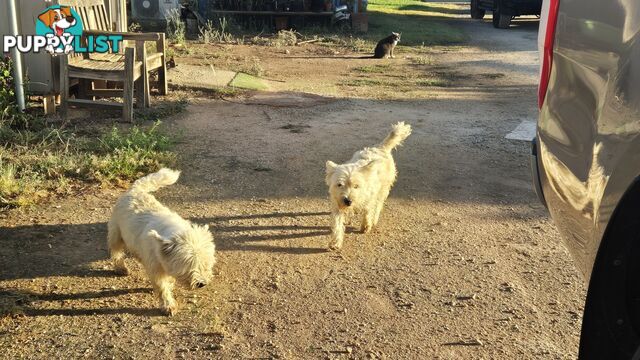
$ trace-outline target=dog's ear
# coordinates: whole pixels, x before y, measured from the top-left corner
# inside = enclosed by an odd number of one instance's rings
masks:
[[[44,23],[47,27],[48,28],[50,28],[54,20],[55,12],[51,10],[47,10],[38,16],[38,19]]]
[[[335,171],[338,166],[337,164],[331,161],[327,161],[326,164],[326,181],[327,185],[331,185],[330,182],[330,180]]]
[[[165,255],[170,255],[174,248],[174,243],[172,242],[168,239],[163,237],[155,230],[149,230],[148,235],[156,240],[160,243],[162,253]]]
[[[335,163],[331,161],[327,161],[326,164],[326,175],[329,176],[333,174],[338,165]]]

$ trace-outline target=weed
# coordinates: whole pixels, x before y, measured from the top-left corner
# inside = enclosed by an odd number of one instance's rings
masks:
[[[204,43],[207,44],[219,42],[220,43],[230,43],[234,42],[233,35],[227,31],[229,26],[229,24],[225,17],[218,19],[218,26],[215,26],[213,22],[209,19],[204,26],[200,28],[199,40]]]
[[[297,33],[293,30],[280,30],[275,36],[271,37],[266,37],[259,35],[254,36],[251,41],[253,44],[263,46],[272,46],[277,48],[287,46],[293,46],[297,44],[298,40]]]
[[[276,35],[273,41],[273,45],[276,47],[290,46],[294,46],[298,41],[297,36],[295,31],[291,30],[280,30]]]
[[[136,118],[142,121],[156,121],[159,119],[169,117],[182,112],[187,108],[188,102],[185,100],[178,100],[180,101],[163,102],[156,104],[151,108],[146,109],[136,112]]]
[[[433,65],[434,63],[433,59],[431,57],[425,56],[420,56],[411,59],[414,64],[419,65]]]
[[[186,27],[183,21],[182,22],[180,11],[177,9],[173,9],[168,12],[166,16],[167,28],[167,35],[170,41],[174,42],[172,43],[184,44],[185,42]]]
[[[265,72],[262,66],[258,57],[252,56],[254,57],[244,57],[243,62],[238,66],[237,71],[245,73],[251,75],[259,77],[263,76]]]
[[[142,31],[142,27],[139,23],[133,22],[129,25],[128,30],[128,32],[140,32]]]

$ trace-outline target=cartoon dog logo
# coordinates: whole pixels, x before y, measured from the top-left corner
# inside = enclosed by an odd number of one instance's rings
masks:
[[[77,20],[72,13],[72,8],[62,6],[56,9],[54,8],[49,8],[38,16],[38,18],[47,28],[53,31],[44,36],[51,37],[56,36],[60,38],[65,37],[74,36],[67,30],[76,25]],[[66,44],[66,45],[54,48],[54,45],[49,45],[44,49],[51,54],[58,54],[63,53],[67,54],[74,50],[72,44]]]

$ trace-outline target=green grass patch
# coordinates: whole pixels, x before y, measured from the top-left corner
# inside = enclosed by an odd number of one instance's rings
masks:
[[[169,166],[175,163],[175,155],[171,150],[175,142],[175,137],[171,137],[161,130],[161,123],[157,122],[149,126],[134,126],[130,128],[113,128],[99,136],[100,130],[88,131],[84,129],[77,131],[61,129],[48,125],[17,130],[6,126],[6,122],[0,124],[0,129],[4,134],[3,143],[0,147],[0,208],[15,207],[30,205],[52,195],[63,195],[72,194],[81,183],[91,183],[105,185],[130,181],[164,166]]]
[[[408,5],[415,7],[427,7],[425,3],[417,1],[404,1],[372,0],[369,4],[369,33],[367,37],[381,38],[391,33],[392,31],[402,33],[400,44],[408,46],[429,45],[441,45],[458,44],[466,41],[467,37],[461,29],[444,21],[436,16],[430,15],[430,13],[417,10],[402,10]]]
[[[468,39],[462,29],[448,23],[446,19],[452,11],[458,11],[455,4],[441,4],[402,0],[371,0],[368,5],[369,21],[369,32],[366,38],[381,38],[393,32],[402,32],[401,45],[413,46],[426,45],[443,45],[461,43]]]
[[[386,73],[390,71],[391,67],[390,63],[385,65],[374,65],[358,67],[354,69],[356,71],[362,73]]]
[[[422,87],[447,87],[451,86],[451,81],[447,80],[448,79],[436,78],[432,78],[428,79],[418,80],[415,84]]]
[[[232,87],[243,88],[241,89],[260,90],[264,90],[268,89],[268,87],[263,80],[245,73],[238,73],[234,78],[229,85]]]
[[[352,79],[342,82],[341,85],[349,86],[353,87],[384,86],[392,86],[395,84],[387,80],[381,79],[358,78],[360,79]]]
[[[429,3],[413,0],[370,0],[367,8],[369,27],[368,32],[364,34],[344,33],[331,28],[323,27],[306,27],[299,30],[306,39],[323,38],[321,45],[346,47],[355,52],[372,52],[375,45],[378,41],[394,32],[403,33],[399,45],[405,47],[422,47],[434,45],[451,45],[465,43],[468,38],[464,30],[447,20],[466,14],[469,10],[459,4],[441,3]]]

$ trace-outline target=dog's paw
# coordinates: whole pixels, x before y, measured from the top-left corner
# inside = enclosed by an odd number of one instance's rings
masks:
[[[333,251],[337,251],[341,249],[342,245],[341,243],[331,243],[328,248],[328,250]]]
[[[362,224],[360,230],[361,232],[365,234],[370,232],[372,228],[372,225],[368,224]]]
[[[178,309],[177,303],[173,303],[173,304],[166,305],[162,307],[162,310],[165,315],[169,316],[173,316],[177,313]]]

